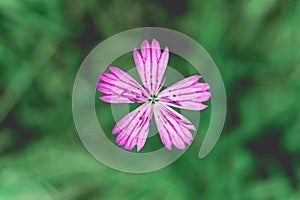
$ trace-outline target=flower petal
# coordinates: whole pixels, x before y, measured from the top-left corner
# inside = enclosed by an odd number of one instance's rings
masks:
[[[192,76],[187,78],[186,78],[172,85],[161,92],[159,94],[159,100],[163,102],[165,104],[171,106],[189,110],[202,110],[206,108],[207,106],[201,103],[208,100],[209,100],[211,96],[211,93],[207,91],[210,87],[209,84],[202,82],[198,82],[198,80],[202,77],[200,76]]]
[[[175,111],[167,106],[163,105],[162,103],[158,103],[153,105],[153,108],[155,119],[162,143],[164,144],[167,149],[171,149],[173,144],[176,148],[181,149],[185,149],[185,143],[190,144],[192,143],[193,137],[189,130],[189,129],[194,130],[196,130],[195,129],[194,125],[180,114]]]
[[[169,57],[169,51],[167,47],[164,49],[163,53],[161,53],[161,49],[158,41],[154,39],[153,39],[151,44],[151,46],[147,40],[143,41],[141,45],[141,55],[135,47],[134,50],[133,54],[135,63],[140,77],[144,85],[150,94],[151,93],[157,93],[158,91],[159,86],[161,82],[166,69]]]
[[[170,116],[178,121],[182,123],[182,125],[186,127],[186,128],[191,130],[196,131],[196,129],[192,122],[176,111],[170,107],[161,102],[160,105],[161,107],[160,108]]]
[[[144,145],[146,141],[148,134],[150,126],[150,124],[152,116],[152,109],[151,104],[149,104],[145,103],[133,111],[128,114],[119,121],[115,126],[112,131],[112,134],[119,134],[117,138],[116,137],[116,141],[119,146],[123,146],[125,145],[124,149],[126,150],[130,150],[137,146],[137,151],[141,151],[140,150]]]
[[[156,76],[157,78],[157,87],[155,92],[158,92],[159,84],[160,84],[166,69],[168,63],[169,57],[169,51],[168,47],[165,47],[165,48],[159,59],[158,68]]]
[[[138,103],[145,102],[148,95],[147,91],[137,82],[128,74],[122,70],[116,67],[112,66],[108,67],[112,73],[104,72],[99,76],[100,82],[97,83],[97,90],[105,94],[107,96],[102,96],[98,98],[106,102],[113,103]]]

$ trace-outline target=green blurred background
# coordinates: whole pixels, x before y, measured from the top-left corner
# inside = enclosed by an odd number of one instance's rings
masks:
[[[88,1],[72,0],[0,0],[0,125],[0,200],[89,199],[252,199],[256,200],[289,199],[300,199],[300,95],[299,91],[300,87],[300,0],[192,0],[186,1],[174,0],[148,1],[118,0]],[[84,58],[93,47],[107,38],[122,31],[143,26],[157,26],[177,30],[190,36],[204,46],[219,68],[225,84],[228,101],[228,110],[226,124],[220,139],[214,149],[206,158],[199,160],[197,156],[200,146],[195,144],[178,160],[162,170],[145,174],[129,174],[116,171],[101,164],[88,153],[78,138],[72,116],[71,98],[73,82],[77,71]],[[112,120],[107,126],[108,131],[114,123]]]

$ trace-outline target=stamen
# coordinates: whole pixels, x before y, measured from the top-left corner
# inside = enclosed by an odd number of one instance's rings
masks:
[[[158,102],[159,100],[158,99],[158,95],[156,94],[150,94],[150,96],[147,100],[148,103],[154,104]]]

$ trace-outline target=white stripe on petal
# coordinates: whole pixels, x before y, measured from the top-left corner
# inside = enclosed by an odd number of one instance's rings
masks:
[[[193,101],[190,101],[186,102],[164,102],[164,104],[168,105],[168,106],[180,108],[188,110],[203,110],[208,107],[206,106],[208,105],[205,105],[201,103]]]
[[[141,55],[135,47],[133,53],[134,60],[138,73],[143,84],[145,83],[145,76],[144,63],[143,59]]]
[[[160,84],[164,75],[167,65],[169,58],[169,52],[168,47],[165,47],[165,48],[159,59],[158,66],[157,75],[156,73],[157,79],[157,81],[158,85]],[[155,92],[158,92],[158,86],[157,87]]]
[[[167,88],[161,92],[159,93],[162,94],[167,91],[168,91],[172,90],[170,91],[177,90],[187,88],[189,87],[200,80],[201,76],[197,75],[193,75],[195,76],[191,76],[184,79],[175,83]]]
[[[152,92],[151,87],[151,77],[152,65],[151,60],[152,50],[150,45],[148,41],[146,40],[144,40],[141,45],[141,51],[144,62],[144,66],[145,72],[144,70],[145,76],[145,83],[144,83],[146,88],[147,88],[150,93]]]

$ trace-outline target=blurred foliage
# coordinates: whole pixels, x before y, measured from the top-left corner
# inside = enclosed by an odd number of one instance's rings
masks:
[[[0,0],[0,124],[0,199],[119,199],[282,199],[300,199],[300,103],[300,77],[300,0],[222,0],[195,0],[183,1],[177,0],[147,1],[119,0],[103,1],[89,0],[85,1],[73,0]],[[127,174],[113,170],[99,163],[87,152],[79,140],[73,122],[71,106],[71,95],[74,77],[83,59],[96,44],[121,31],[142,26],[159,26],[177,30],[189,35],[203,45],[215,61],[223,77],[227,92],[228,110],[226,125],[219,141],[209,156],[201,160],[196,157],[200,146],[194,143],[182,157],[167,168],[149,174]],[[109,122],[108,131],[114,122]]]

